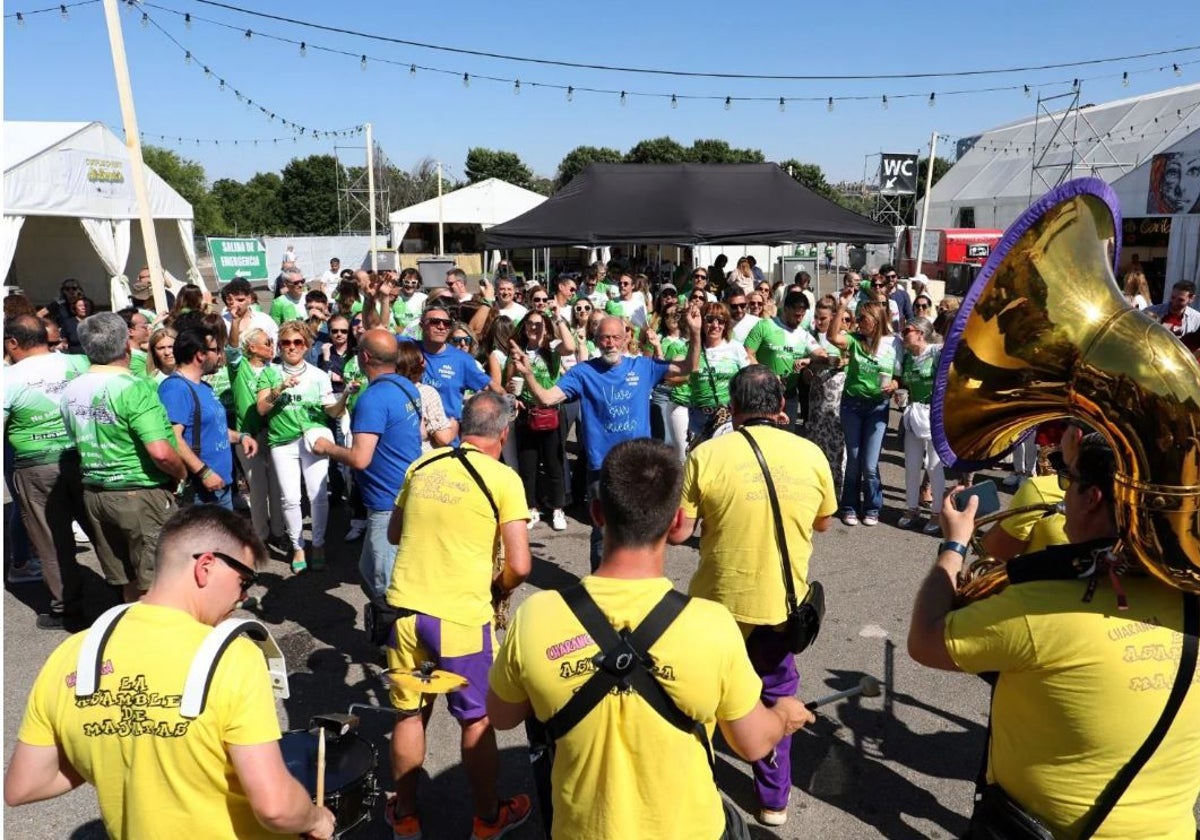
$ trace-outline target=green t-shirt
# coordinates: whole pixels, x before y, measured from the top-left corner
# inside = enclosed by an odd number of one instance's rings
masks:
[[[358,383],[358,389],[347,398],[347,411],[352,411],[357,401],[369,385],[369,381],[361,369],[358,359],[359,355],[355,354],[345,362],[342,374],[344,386],[348,387],[353,383]]]
[[[935,376],[941,352],[942,345],[929,345],[920,355],[915,357],[905,349],[903,356],[901,379],[904,387],[908,390],[911,403],[930,403],[932,396]]]
[[[712,408],[729,405],[729,384],[734,375],[749,363],[744,346],[732,341],[726,341],[716,347],[703,349],[700,355],[699,369],[691,373],[689,380],[691,397],[690,406],[701,408]],[[715,397],[713,390],[714,383],[716,387]]]
[[[898,363],[895,341],[891,336],[883,336],[874,355],[868,353],[859,337],[852,333],[846,333],[848,344],[847,350],[849,358],[846,374],[844,394],[848,396],[878,401],[883,399],[880,378],[881,373],[886,372],[894,376],[898,373]]]
[[[130,367],[130,371],[136,375],[145,377],[147,374],[147,364],[148,352],[138,349],[131,350]]]
[[[267,417],[269,445],[273,447],[291,443],[299,439],[309,428],[325,428],[327,417],[324,408],[337,402],[328,373],[312,365],[306,364],[295,385],[281,393]],[[259,390],[281,386],[285,375],[281,366],[273,364],[263,370],[258,383]]]
[[[527,352],[527,358],[535,379],[542,388],[548,389],[554,386],[562,374],[560,358],[551,351],[549,364],[540,352]],[[520,395],[521,401],[528,405],[537,405],[536,400],[527,383]]]
[[[235,410],[235,401],[233,396],[230,369],[232,363],[230,359],[232,348],[226,348],[225,355],[225,363],[220,365],[214,373],[203,377],[202,380],[210,386],[214,394],[225,409],[227,414],[233,414]]]
[[[306,316],[306,309],[303,297],[297,302],[285,295],[281,295],[273,299],[270,312],[270,316],[276,323],[280,325],[289,320],[303,320]]]
[[[264,367],[255,367],[244,358],[235,368],[231,389],[234,401],[235,427],[238,432],[256,436],[262,429],[265,421],[257,409],[257,398],[259,378]]]
[[[392,307],[393,323],[397,331],[402,331],[419,321],[421,313],[421,307],[419,302],[414,300],[406,303],[402,297],[398,297]]]
[[[754,353],[757,361],[771,369],[773,373],[786,379],[789,385],[793,384],[798,375],[794,370],[794,363],[809,356],[818,345],[815,340],[802,324],[797,326],[794,330],[789,330],[777,318],[762,319],[752,328],[745,341],[745,348]]]
[[[62,452],[75,448],[64,426],[60,408],[60,398],[68,382],[87,370],[90,366],[86,356],[50,352],[29,357],[4,369],[4,413],[7,438],[14,451],[13,466],[17,468],[57,463]]]
[[[146,450],[146,443],[165,440],[176,448],[176,438],[165,409],[158,396],[156,383],[119,368],[103,366],[71,381],[62,393],[61,416],[68,432],[80,454],[84,485],[109,490],[133,489],[174,485],[174,480],[159,469]]]

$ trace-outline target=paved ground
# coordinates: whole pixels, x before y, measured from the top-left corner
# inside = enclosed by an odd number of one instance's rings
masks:
[[[826,587],[829,610],[819,642],[799,659],[802,698],[810,699],[856,685],[864,673],[884,678],[888,645],[895,643],[893,683],[882,699],[844,702],[824,709],[816,725],[797,735],[793,756],[795,787],[788,826],[772,831],[754,828],[755,837],[886,838],[954,838],[964,832],[985,735],[987,690],[976,677],[932,671],[913,664],[903,649],[912,598],[933,557],[938,539],[893,527],[903,503],[901,458],[889,433],[883,463],[887,511],[879,528],[836,526],[818,538],[811,569]],[[345,710],[354,701],[387,705],[381,663],[362,632],[363,597],[355,581],[358,544],[343,546],[338,536],[330,536],[331,570],[294,578],[279,557],[264,577],[262,614],[286,654],[291,677],[291,698],[279,705],[284,728],[303,727],[312,713]],[[39,667],[64,634],[33,628],[34,608],[44,608],[41,585],[9,586],[4,599],[4,753],[7,761],[28,691]],[[465,780],[459,761],[457,726],[441,707],[431,724],[421,811],[427,839],[462,838],[471,834]],[[5,835],[32,838],[103,838],[93,791],[85,788],[55,801],[4,811]],[[559,535],[543,523],[532,532],[535,572],[514,597],[514,605],[535,590],[560,587],[587,572],[587,529],[575,509],[567,531]],[[501,733],[501,794],[532,790],[523,733]],[[719,744],[718,783],[727,796],[744,809],[753,809],[753,793],[747,766]],[[380,778],[386,778],[388,715],[364,713],[361,733],[380,750]],[[684,588],[696,565],[695,545],[669,549],[667,571],[677,585]],[[536,818],[511,836],[523,840],[543,837]],[[345,533],[345,509],[335,506],[330,534]],[[373,829],[356,833],[356,837],[390,837],[378,819]],[[103,597],[99,577],[92,573],[89,582],[96,600]],[[91,551],[80,556],[95,570]]]

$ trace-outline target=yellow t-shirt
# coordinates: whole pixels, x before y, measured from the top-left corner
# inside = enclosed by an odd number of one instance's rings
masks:
[[[702,744],[694,734],[681,732],[661,717],[644,699],[633,693],[609,695],[558,743],[552,774],[554,816],[551,836],[579,840],[610,838],[720,838],[724,828],[722,806]],[[723,606],[694,598],[649,651],[656,661],[662,685],[681,711],[712,729],[716,720],[736,720],[750,713],[759,700],[761,682],[751,666],[738,628]],[[591,677],[592,659],[599,651],[556,591],[533,594],[516,610],[489,676],[490,686],[501,699],[514,704],[530,700],[536,718],[546,722]],[[616,629],[636,628],[671,586],[665,578],[626,580],[588,576],[583,584]]]
[[[1161,714],[1175,676],[1182,643],[1182,625],[1182,594],[1154,580],[1123,577],[1130,610],[1118,613],[1112,585],[1102,578],[1091,601],[1084,603],[1085,581],[1049,581],[1021,584],[947,615],[945,637],[949,653],[962,670],[973,673],[1000,671],[992,708],[992,742],[987,775],[1028,809],[1045,820],[1057,837],[1076,838],[1081,819],[1107,783],[1139,748]],[[1192,690],[1168,734],[1094,837],[1099,838],[1155,837],[1161,840],[1195,840],[1193,809],[1200,789],[1200,691]]]
[[[685,467],[682,504],[686,516],[703,519],[699,566],[689,588],[689,594],[723,603],[740,623],[755,625],[777,625],[786,619],[785,595],[779,549],[771,506],[760,466],[748,443],[739,432],[713,439],[694,449]],[[762,451],[778,494],[797,597],[805,597],[814,520],[837,513],[837,498],[827,458],[815,444],[782,429],[756,425],[748,429]]]
[[[95,695],[77,701],[74,692],[78,654],[87,633],[72,635],[51,654],[36,681],[17,737],[31,746],[60,746],[73,767],[96,788],[102,817],[109,836],[132,838],[204,837],[213,838],[275,837],[258,823],[226,752],[225,744],[250,746],[279,740],[280,732],[264,657],[249,639],[236,639],[221,658],[208,695],[205,711],[195,720],[182,719],[178,710],[187,673],[196,650],[211,629],[180,610],[137,603],[120,619],[104,649],[101,678]]]
[[[403,511],[403,529],[386,597],[388,604],[417,611],[468,626],[482,626],[493,618],[490,589],[500,533],[492,508],[477,483],[456,458],[450,455],[422,469],[424,462],[443,455],[446,450],[434,450],[411,464],[396,503]],[[523,485],[516,471],[465,443],[468,459],[489,488],[498,509],[500,524],[529,519]]]
[[[1001,520],[1000,525],[1009,535],[1028,544],[1022,554],[1030,554],[1054,545],[1061,545],[1069,542],[1064,530],[1065,516],[1061,514],[1045,515],[1036,511],[1014,516]],[[1057,475],[1034,477],[1024,482],[1014,495],[1010,504],[1010,509],[1045,503],[1057,503],[1063,501],[1064,493],[1059,487]]]

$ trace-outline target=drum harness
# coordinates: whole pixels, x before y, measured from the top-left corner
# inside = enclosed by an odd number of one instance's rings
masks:
[[[204,712],[214,673],[222,656],[237,637],[244,634],[259,647],[265,656],[274,694],[282,699],[289,698],[286,664],[282,653],[265,625],[254,619],[229,618],[212,628],[196,651],[188,671],[180,706],[180,714],[183,718],[194,719]],[[111,608],[101,615],[87,632],[77,658],[75,692],[77,698],[93,696],[98,687],[102,670],[104,650],[118,623],[133,604],[123,604]]]

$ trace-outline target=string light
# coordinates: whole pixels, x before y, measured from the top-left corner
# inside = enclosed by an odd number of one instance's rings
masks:
[[[16,20],[19,27],[24,28],[25,24],[25,18],[21,12],[16,12]]]
[[[936,104],[936,93],[931,93],[927,103],[928,107],[933,108]]]
[[[220,80],[219,78],[219,90],[224,92],[226,84],[225,81],[222,77]]]
[[[1122,87],[1129,87],[1129,75],[1126,70],[1122,75]]]
[[[627,96],[625,91],[621,91],[619,100],[622,107],[625,107],[627,104]]]
[[[1173,63],[1173,72],[1176,77],[1181,77],[1182,73],[1179,63]]]
[[[143,11],[141,18],[141,24],[142,28],[148,28],[150,21],[149,15]]]
[[[211,69],[206,65],[203,68],[204,75],[207,79],[211,77],[212,73]]]
[[[188,52],[185,53],[185,59],[184,57],[185,64],[190,66],[192,63],[192,56],[189,50]]]
[[[247,40],[251,40],[253,35],[252,29],[246,29],[243,37]]]
[[[417,74],[417,69],[415,64],[411,64],[409,72],[410,78],[415,78]]]
[[[574,101],[574,89],[572,86],[568,86],[566,95],[566,99],[569,103]]]
[[[69,21],[69,13],[66,4],[60,4],[59,8],[60,16],[63,21]]]
[[[302,41],[299,47],[299,53],[301,57],[307,57],[307,47],[306,42]]]
[[[364,73],[367,69],[368,63],[367,56],[363,54],[360,60],[360,68]]]
[[[1030,86],[1026,83],[1023,87],[1024,96],[1028,99],[1032,97]]]
[[[778,105],[779,110],[781,113],[786,111],[786,101],[784,97],[780,97]]]
[[[470,85],[470,78],[469,74],[464,72],[462,79],[463,86],[469,89]]]
[[[185,13],[184,18],[185,28],[191,31],[192,25],[192,19],[190,13]]]
[[[671,98],[671,109],[678,109],[678,100],[676,95],[672,93]]]
[[[514,95],[519,96],[521,91],[521,84],[519,79],[514,81],[513,91]]]
[[[827,112],[834,112],[834,99],[831,95],[827,101]]]
[[[730,96],[726,96],[724,105],[724,109],[727,111],[731,110],[732,105],[732,101]]]
[[[881,102],[883,110],[889,110],[889,103],[888,98],[885,93],[882,97],[882,102]]]

